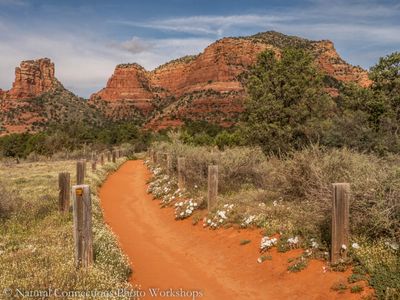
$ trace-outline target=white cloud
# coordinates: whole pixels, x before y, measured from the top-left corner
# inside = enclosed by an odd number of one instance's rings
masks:
[[[145,40],[138,37],[132,37],[131,39],[121,42],[114,42],[110,43],[111,46],[118,49],[127,51],[131,53],[135,54],[143,52],[150,50],[155,46],[151,43]]]
[[[172,18],[161,20],[154,20],[147,22],[117,21],[109,21],[112,23],[129,26],[155,29],[168,31],[172,31],[195,34],[209,34],[221,36],[225,31],[234,27],[247,26],[252,26],[265,27],[270,26],[279,22],[288,21],[293,18],[290,16],[262,15],[247,14],[245,15],[215,16],[196,16],[176,18]]]

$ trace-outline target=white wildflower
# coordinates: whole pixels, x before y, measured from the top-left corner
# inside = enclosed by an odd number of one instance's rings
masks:
[[[353,243],[352,246],[353,249],[360,249],[360,247],[358,243]]]
[[[385,242],[385,245],[391,248],[396,251],[399,249],[399,244],[395,243],[393,243]]]
[[[286,241],[291,245],[296,245],[299,241],[298,237],[296,236],[294,238],[290,238]]]
[[[224,211],[219,211],[218,210],[217,215],[223,219],[227,219],[226,212]]]
[[[275,238],[271,238],[271,240],[268,236],[264,236],[261,240],[260,247],[261,250],[265,250],[273,246],[277,243],[277,239]]]

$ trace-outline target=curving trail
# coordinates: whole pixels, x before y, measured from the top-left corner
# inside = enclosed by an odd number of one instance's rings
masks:
[[[174,221],[172,208],[159,209],[158,201],[152,201],[152,196],[147,194],[146,181],[152,176],[141,160],[127,162],[106,180],[100,191],[101,203],[106,221],[118,237],[121,247],[130,259],[133,272],[131,282],[136,285],[140,285],[147,295],[144,299],[157,299],[150,296],[149,288],[159,288],[163,290],[181,288],[188,291],[199,290],[205,295],[194,299],[213,299],[217,300],[234,299],[266,300],[293,299],[361,299],[361,295],[347,293],[339,294],[330,290],[331,285],[339,280],[346,281],[348,273],[323,272],[323,262],[313,260],[306,269],[299,273],[287,273],[288,258],[298,256],[300,249],[283,254],[271,251],[272,259],[261,264],[257,264],[259,242],[261,237],[257,230],[239,230],[235,229],[211,230],[203,229],[201,225],[193,226],[190,220]],[[238,244],[244,239],[249,239],[252,243],[242,246]],[[171,299],[193,299],[193,297],[176,297]],[[169,299],[164,297],[158,299]]]

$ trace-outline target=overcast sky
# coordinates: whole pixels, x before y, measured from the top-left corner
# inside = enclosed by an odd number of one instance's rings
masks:
[[[57,78],[69,89],[81,96],[86,97],[104,86],[118,63],[137,62],[149,70],[167,61],[184,55],[200,53],[208,44],[222,37],[250,35],[259,32],[271,30],[315,40],[328,39],[333,41],[338,52],[348,62],[368,69],[381,57],[395,51],[400,51],[400,1],[380,1],[312,0],[308,1],[222,0],[133,0],[129,1],[109,0],[105,1],[49,0],[0,0],[0,89],[10,89],[14,76],[14,69],[22,60],[49,57],[55,62]]]

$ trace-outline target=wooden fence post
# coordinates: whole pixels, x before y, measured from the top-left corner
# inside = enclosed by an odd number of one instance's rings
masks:
[[[97,162],[98,161],[94,160],[92,162],[91,168],[92,166],[92,172],[95,172],[97,168]]]
[[[61,172],[63,173],[59,173],[59,211],[62,212],[68,212],[69,208],[70,200],[70,174],[67,172]]]
[[[81,160],[77,162],[76,175],[77,181],[77,185],[80,185],[84,183],[85,173],[85,161]]]
[[[169,153],[167,153],[166,156],[166,163],[167,173],[170,177],[173,173],[172,166],[172,155]]]
[[[350,187],[349,183],[334,183],[332,186],[333,190],[332,207],[332,217],[331,240],[331,263],[337,263],[340,258],[346,258],[347,254],[347,250],[349,245],[349,209]]]
[[[157,162],[157,156],[155,151],[153,148],[152,153],[152,161],[155,165]]]
[[[178,172],[178,188],[180,189],[184,189],[186,185],[186,178],[184,172],[185,174],[185,158],[183,157],[178,157],[177,164],[178,162],[178,168],[177,166]]]
[[[218,193],[218,165],[212,165],[208,166],[208,202],[207,200],[208,207],[209,212],[216,203],[216,201]]]
[[[75,261],[76,267],[86,267],[90,266],[93,262],[93,248],[92,225],[92,209],[90,189],[89,185],[77,185],[72,187],[73,203],[74,236],[75,252]]]
[[[104,164],[104,156],[102,153],[100,156],[100,163],[102,167]]]
[[[109,150],[107,153],[107,161],[110,162],[111,162],[111,154]]]
[[[116,163],[116,151],[113,151],[112,154],[112,162],[115,163]]]

